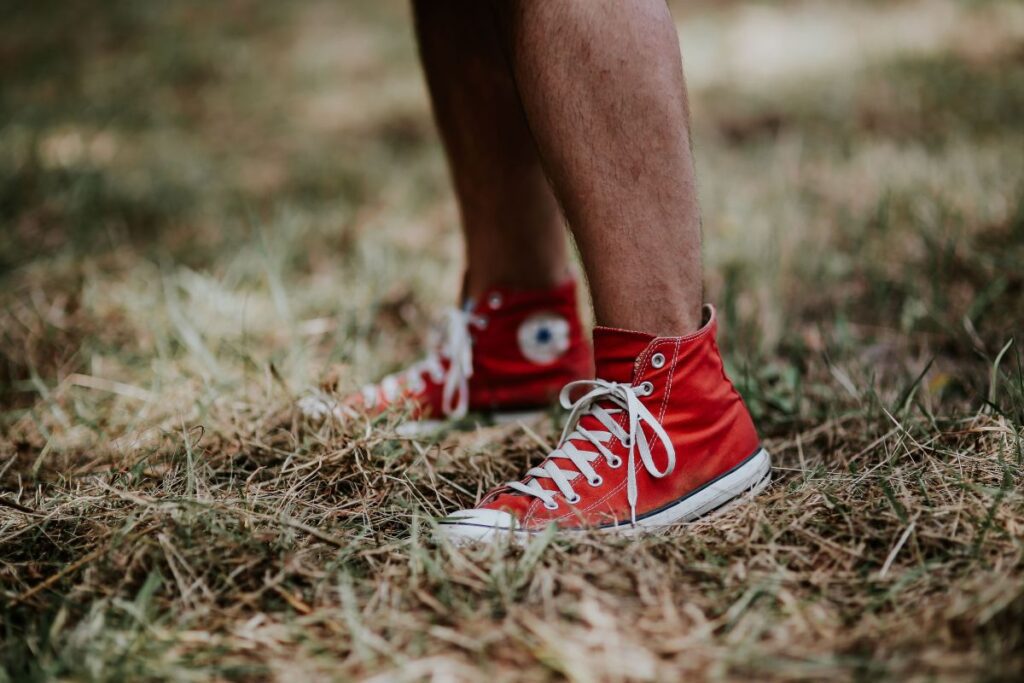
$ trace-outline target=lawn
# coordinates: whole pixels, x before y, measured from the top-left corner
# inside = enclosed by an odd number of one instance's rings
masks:
[[[432,521],[538,462],[558,433],[558,414],[536,431],[512,424],[412,441],[394,435],[395,416],[340,425],[306,423],[293,406],[312,387],[343,392],[416,359],[431,319],[456,296],[462,266],[457,214],[426,98],[404,1],[165,3],[48,1],[0,6],[0,680],[310,680],[1021,680],[1024,664],[1024,5],[1010,1],[674,2],[692,96],[709,299],[721,309],[725,358],[777,464],[775,483],[761,498],[700,522],[641,539],[544,535],[527,546],[450,547],[433,539]]]

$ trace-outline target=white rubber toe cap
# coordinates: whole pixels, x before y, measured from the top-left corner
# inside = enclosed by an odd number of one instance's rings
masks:
[[[307,418],[313,420],[321,421],[334,414],[337,407],[337,403],[325,395],[318,393],[302,396],[297,403],[297,408],[302,415]]]
[[[485,509],[469,509],[456,512],[442,520],[439,525],[439,532],[453,541],[459,542],[488,540],[498,534],[511,532],[518,529],[518,521],[509,513],[501,510]]]
[[[359,413],[352,408],[340,402],[324,392],[316,391],[301,397],[296,403],[296,407],[302,416],[314,422],[321,422],[330,418],[342,422],[359,417]]]

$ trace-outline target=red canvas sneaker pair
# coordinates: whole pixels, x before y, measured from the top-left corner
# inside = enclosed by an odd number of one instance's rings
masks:
[[[544,409],[560,388],[559,401],[569,412],[558,446],[520,481],[511,482],[487,494],[477,508],[458,512],[440,521],[439,530],[454,541],[479,541],[506,534],[522,539],[553,525],[568,530],[641,531],[696,519],[747,493],[756,494],[770,482],[771,458],[761,446],[748,411],[726,374],[716,343],[717,323],[713,307],[705,306],[703,328],[684,337],[657,337],[640,332],[598,327],[592,335],[597,376],[590,374],[591,359],[576,311],[574,284],[570,283],[551,291],[519,293],[497,290],[451,315],[436,353],[401,374],[391,376],[339,404],[321,410],[336,412],[380,411],[401,403],[418,424],[463,417],[468,411],[487,412],[499,417]]]

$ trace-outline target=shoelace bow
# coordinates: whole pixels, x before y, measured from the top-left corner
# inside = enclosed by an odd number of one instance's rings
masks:
[[[643,466],[652,477],[663,478],[675,469],[675,452],[670,438],[658,421],[639,399],[646,394],[641,386],[595,379],[570,382],[562,390],[559,397],[561,405],[570,411],[557,447],[539,467],[532,468],[527,472],[528,482],[510,482],[506,485],[514,491],[541,499],[548,510],[557,507],[554,497],[559,491],[572,505],[582,500],[573,488],[572,482],[581,474],[591,486],[598,486],[603,482],[591,464],[603,457],[611,467],[618,468],[623,461],[606,446],[615,438],[628,448],[627,477],[627,497],[630,507],[632,525],[636,523],[637,488],[635,458],[638,449]],[[649,442],[642,427],[647,424],[666,450],[666,466],[660,471],[653,460]],[[585,428],[579,425],[584,416],[593,416],[607,431]],[[590,391],[574,402],[569,399],[575,387],[590,387]],[[623,428],[613,416],[626,410],[628,430]],[[558,491],[546,489],[540,484],[543,479],[551,479]],[[574,469],[561,469],[558,464],[567,461]],[[610,402],[619,407],[610,409],[602,405]],[[579,448],[576,444],[592,446],[593,450]]]
[[[469,397],[469,380],[473,373],[471,325],[482,329],[486,324],[486,319],[469,311],[454,308],[447,311],[440,334],[431,345],[435,349],[423,359],[405,370],[385,377],[376,385],[367,385],[362,388],[363,399],[371,408],[378,401],[378,391],[387,402],[394,401],[407,389],[417,393],[426,389],[424,377],[428,376],[436,385],[443,382],[442,401],[442,410],[445,415],[454,419],[464,417],[468,411]],[[448,361],[446,369],[443,359]]]

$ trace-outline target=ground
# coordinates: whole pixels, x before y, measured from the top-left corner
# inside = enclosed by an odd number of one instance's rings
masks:
[[[517,426],[451,433],[423,442],[395,438],[390,420],[341,426],[304,424],[292,407],[297,396],[319,384],[342,391],[415,359],[430,319],[455,298],[460,272],[457,216],[418,70],[404,2],[214,2],[3,3],[0,84],[0,680],[433,680],[946,679],[1019,680],[1024,672],[1024,140],[1024,6],[1014,2],[679,2],[674,5],[692,92],[710,300],[721,308],[726,359],[777,463],[776,482],[760,500],[705,521],[641,540],[544,536],[527,547],[453,548],[433,541],[431,521],[537,462],[556,435],[555,420],[532,434]]]

